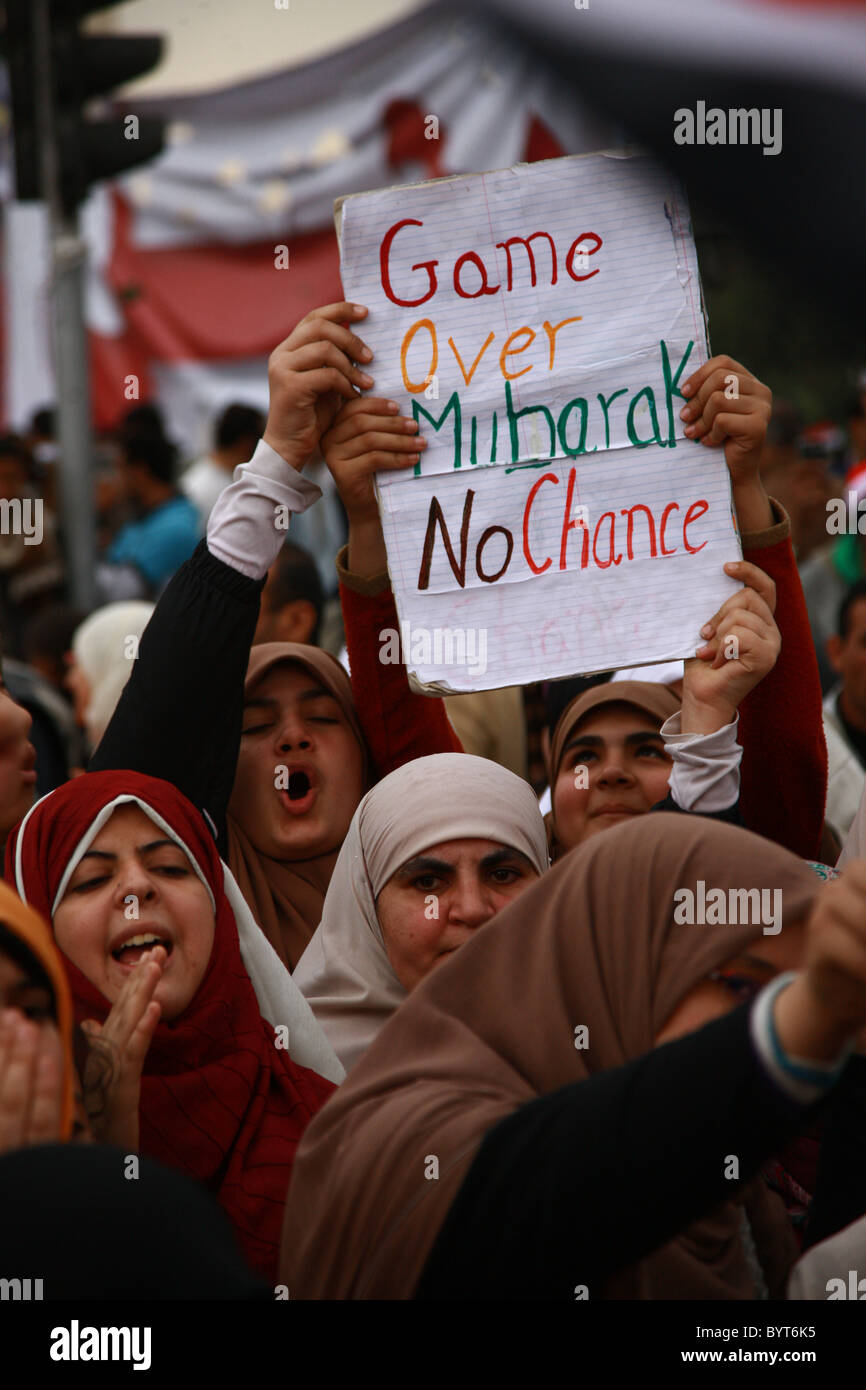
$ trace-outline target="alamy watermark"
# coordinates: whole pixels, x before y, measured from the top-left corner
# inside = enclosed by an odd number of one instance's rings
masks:
[[[697,101],[696,109],[680,108],[674,112],[674,142],[680,145],[761,145],[765,156],[779,154],[782,148],[782,108],[734,108],[726,110],[714,107],[707,109],[705,101]]]
[[[782,889],[735,889],[707,888],[705,881],[698,879],[695,890],[681,887],[674,892],[674,922],[678,924],[735,925],[748,925],[761,926],[764,935],[777,935],[782,929]]]
[[[80,1326],[78,1319],[73,1319],[69,1327],[57,1325],[51,1332],[50,1358],[55,1361],[120,1361],[133,1362],[133,1371],[148,1370],[151,1365],[151,1351],[152,1331],[150,1327],[132,1327]]]
[[[0,1278],[0,1301],[41,1301],[43,1297],[43,1279],[19,1278]]]
[[[862,1301],[866,1300],[866,1278],[861,1278],[858,1271],[848,1270],[847,1282],[841,1277],[830,1278],[826,1283],[827,1301],[842,1300],[851,1300]]]
[[[39,498],[0,498],[0,535],[23,535],[25,545],[41,545],[43,538],[43,500]]]
[[[847,508],[845,498],[830,498],[826,503],[827,518],[826,529],[829,535],[852,534],[866,535],[866,497],[861,497],[856,490],[849,489],[847,493]]]
[[[471,675],[484,675],[487,669],[487,628],[439,628],[429,629],[412,625],[405,620],[400,622],[400,631],[390,628],[381,630],[379,634],[380,645],[379,659],[382,664],[404,664],[466,667]]]

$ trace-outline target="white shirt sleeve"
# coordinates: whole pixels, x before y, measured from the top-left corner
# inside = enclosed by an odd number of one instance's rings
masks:
[[[682,810],[710,814],[731,808],[738,800],[740,784],[739,768],[743,750],[737,742],[738,717],[710,735],[680,733],[681,713],[677,712],[662,724],[661,731],[666,749],[674,761],[669,783],[670,794]]]
[[[212,555],[251,579],[262,579],[276,558],[286,537],[290,514],[303,512],[322,496],[321,489],[291,466],[261,439],[251,460],[235,469],[232,482],[219,496],[210,515],[207,528],[207,546]]]

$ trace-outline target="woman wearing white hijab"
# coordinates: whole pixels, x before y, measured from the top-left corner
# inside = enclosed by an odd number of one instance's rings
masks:
[[[546,832],[535,796],[526,782],[492,761],[465,754],[440,754],[414,760],[383,779],[359,803],[337,861],[325,900],[321,922],[293,975],[346,1070],[352,1068],[414,985],[548,867]]]
[[[66,682],[75,699],[77,721],[85,729],[90,751],[94,751],[108,726],[123,690],[132,672],[140,638],[154,610],[154,604],[144,601],[113,602],[99,608],[79,625],[73,636],[72,651]]]

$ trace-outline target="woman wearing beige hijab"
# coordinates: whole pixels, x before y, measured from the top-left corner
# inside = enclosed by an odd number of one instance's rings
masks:
[[[441,754],[415,760],[382,779],[360,802],[339,855],[325,900],[322,921],[293,974],[346,1070],[354,1066],[408,992],[548,867],[544,825],[533,792],[524,781],[492,761],[466,754]]]
[[[781,1203],[754,1180],[761,1164],[802,1128],[844,1064],[846,1046],[866,1019],[866,924],[854,927],[838,909],[843,883],[824,888],[795,856],[734,826],[661,814],[615,828],[567,856],[412,993],[305,1134],[297,1159],[285,1219],[280,1277],[295,1298],[695,1298],[779,1296],[795,1253]],[[782,932],[767,935],[760,924],[690,924],[684,906],[708,887],[781,892]],[[807,970],[764,986],[780,969],[801,964],[807,915],[820,892],[809,930]],[[862,959],[850,965],[853,933]],[[756,992],[752,1007],[735,1006]]]

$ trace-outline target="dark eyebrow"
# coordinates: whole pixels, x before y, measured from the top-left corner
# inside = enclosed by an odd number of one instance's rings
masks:
[[[329,698],[335,700],[338,704],[337,698],[332,692],[322,687],[313,688],[301,693],[298,699],[303,702],[315,700],[321,698]]]
[[[504,847],[485,856],[481,861],[481,868],[494,868],[509,861],[517,859],[532,868],[531,862],[528,857],[520,851],[510,847]]]
[[[244,710],[254,707],[261,707],[271,709],[275,711],[279,709],[280,703],[276,698],[272,697],[255,696],[244,702]],[[338,699],[331,691],[321,687],[312,687],[300,693],[298,699],[302,702],[307,702],[322,698]]]
[[[395,875],[405,879],[421,873],[435,873],[442,874],[454,872],[454,864],[431,857],[419,856],[408,861],[397,870]]]
[[[625,738],[626,744],[638,744],[653,740],[663,744],[663,739],[661,733],[648,730],[628,734]],[[605,741],[600,735],[585,735],[578,732],[570,736],[566,744],[566,748],[578,743],[593,747],[602,746]]]
[[[454,871],[454,864],[429,856],[419,856],[409,861],[396,871],[395,877],[410,878],[417,874],[428,873],[448,874]],[[503,863],[517,859],[531,866],[531,861],[521,852],[510,847],[502,847],[484,856],[480,863],[480,867],[486,869],[494,868]]]
[[[162,838],[137,848],[137,853],[142,854],[150,852],[161,847],[170,846],[183,852],[177,843],[167,838]],[[113,852],[93,850],[88,850],[82,856],[80,863],[89,858],[96,858],[106,860],[116,859],[117,855]]]

